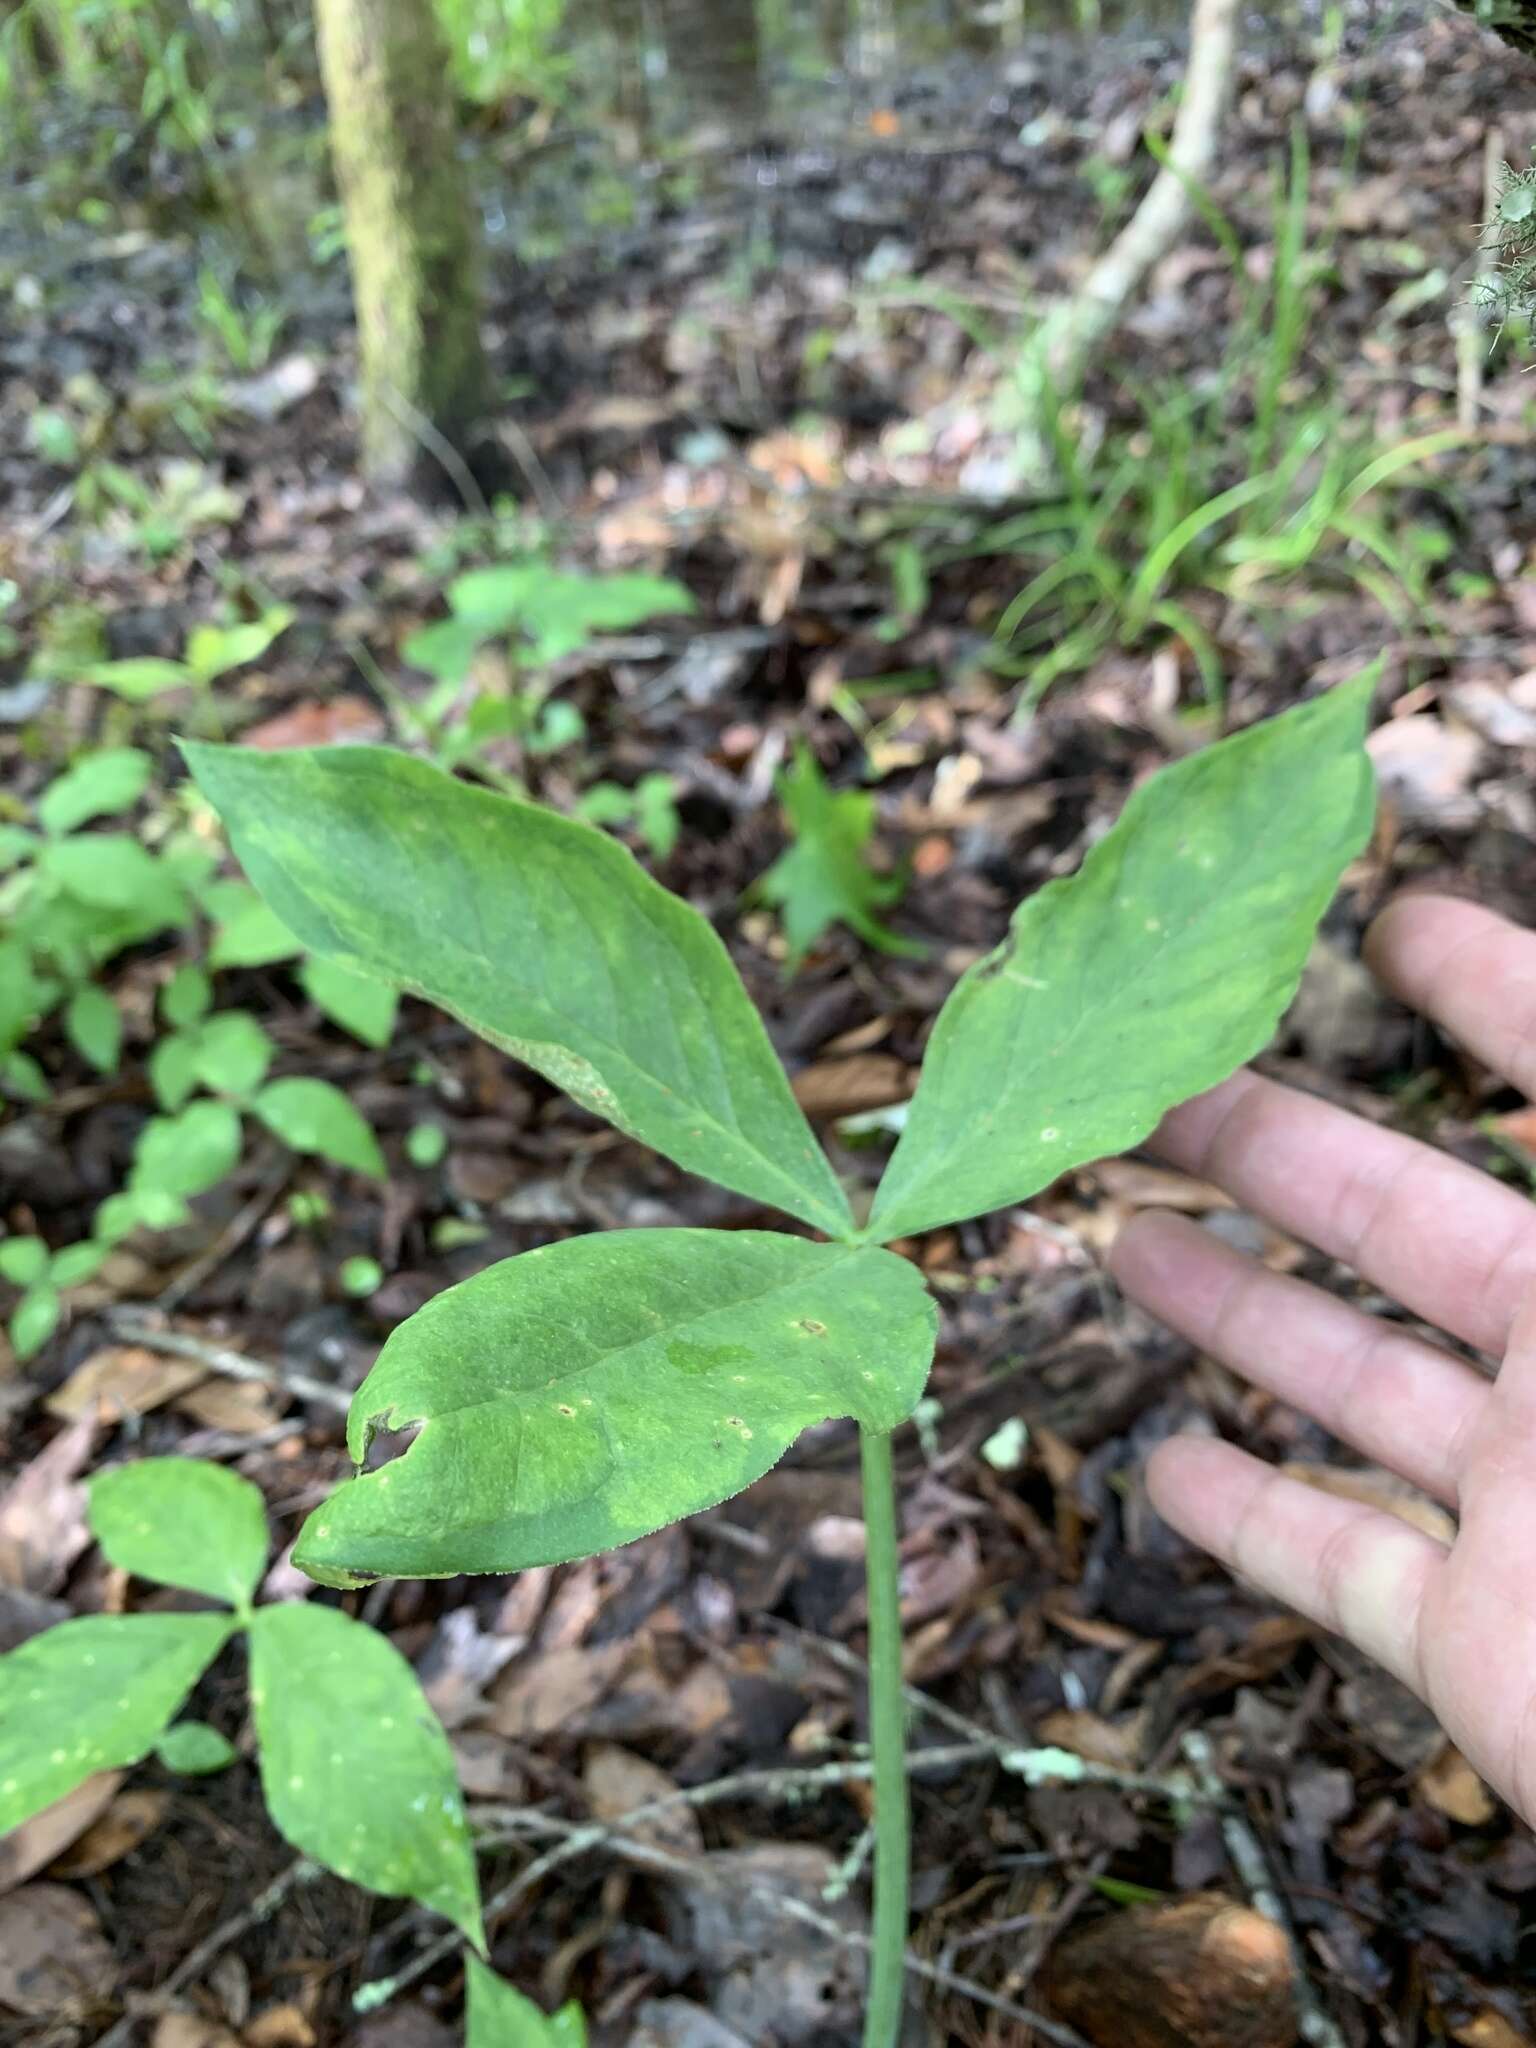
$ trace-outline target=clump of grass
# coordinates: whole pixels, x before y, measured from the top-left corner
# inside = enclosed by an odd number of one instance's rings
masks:
[[[1077,412],[1059,399],[1046,410],[1060,488],[1049,503],[995,524],[963,553],[1014,554],[1036,568],[996,622],[988,666],[1022,682],[1018,711],[1026,716],[1055,680],[1083,671],[1111,647],[1133,648],[1158,630],[1186,645],[1210,703],[1223,699],[1224,678],[1219,648],[1191,599],[1204,590],[1252,610],[1291,599],[1303,571],[1320,585],[1352,585],[1367,591],[1400,626],[1427,618],[1427,571],[1437,557],[1435,533],[1395,517],[1381,496],[1396,479],[1465,439],[1457,429],[1431,433],[1387,446],[1351,429],[1345,405],[1325,382],[1302,377],[1319,281],[1330,265],[1328,246],[1307,238],[1310,166],[1305,134],[1297,129],[1288,165],[1277,174],[1270,275],[1262,284],[1247,279],[1239,237],[1206,192],[1197,194],[1198,208],[1229,258],[1241,300],[1220,364],[1205,378],[1131,387],[1136,416],[1091,443],[1081,437]]]

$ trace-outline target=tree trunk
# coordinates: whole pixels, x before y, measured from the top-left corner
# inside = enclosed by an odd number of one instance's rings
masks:
[[[1160,170],[1135,213],[1072,296],[1050,310],[1029,342],[1019,369],[1014,423],[1020,434],[1020,468],[1042,482],[1050,467],[1044,423],[1055,397],[1068,395],[1081,381],[1095,351],[1120,320],[1126,306],[1156,263],[1170,250],[1192,213],[1191,187],[1205,184],[1212,168],[1231,79],[1240,11],[1239,0],[1195,0],[1184,90],[1165,165]]]
[[[369,477],[388,484],[424,480],[462,454],[473,426],[485,409],[488,380],[479,331],[479,277],[468,191],[457,149],[447,53],[430,0],[315,0],[320,60],[329,108],[331,146],[344,213],[361,360],[364,462]]]

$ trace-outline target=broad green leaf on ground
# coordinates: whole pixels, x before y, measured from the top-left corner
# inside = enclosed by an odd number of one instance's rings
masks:
[[[207,974],[194,964],[184,964],[176,969],[160,992],[160,1008],[166,1023],[178,1030],[190,1027],[208,1013],[212,1002],[212,988]]]
[[[587,2048],[588,2032],[580,2007],[572,2002],[550,2017],[475,1956],[466,1957],[466,2048]]]
[[[130,702],[144,702],[173,689],[185,687],[195,680],[191,670],[180,662],[160,657],[134,657],[91,664],[77,671],[76,680],[108,689]]]
[[[916,1269],[894,1255],[763,1232],[650,1229],[585,1235],[506,1260],[439,1295],[393,1333],[351,1406],[348,1445],[360,1464],[376,1431],[422,1427],[404,1456],[343,1486],[306,1522],[295,1556],[303,1569],[334,1584],[358,1578],[511,1571],[605,1551],[731,1497],[772,1467],[807,1425],[849,1415],[875,1431],[895,1428],[919,1401],[931,1362],[936,1314]]]
[[[363,1043],[381,1049],[388,1044],[393,1033],[399,998],[397,990],[379,981],[360,975],[327,958],[305,959],[298,972],[298,979],[306,994],[322,1013]]]
[[[851,1229],[845,1198],[800,1109],[724,947],[701,915],[654,883],[623,848],[595,829],[463,783],[405,755],[364,747],[261,752],[190,744],[185,750],[198,784],[226,822],[237,854],[276,914],[307,946],[426,996],[568,1091],[579,1103],[692,1170],[803,1218],[835,1236]]]
[[[29,1288],[11,1314],[8,1329],[11,1344],[17,1358],[24,1360],[34,1355],[51,1337],[61,1318],[62,1302],[57,1288],[50,1283],[40,1283]]]
[[[217,925],[207,958],[213,968],[266,966],[291,959],[301,950],[298,940],[254,890],[239,882],[215,883],[205,895],[205,906]]]
[[[129,1192],[147,1191],[179,1198],[195,1196],[213,1187],[238,1164],[241,1145],[240,1117],[233,1104],[201,1099],[175,1115],[152,1118],[144,1125],[136,1147]]]
[[[0,1837],[99,1770],[129,1766],[145,1755],[236,1625],[228,1615],[143,1614],[75,1619],[34,1637],[0,1659]]]
[[[563,572],[537,561],[470,570],[453,581],[448,594],[454,620],[484,636],[518,630],[532,642],[531,657],[538,662],[554,661],[583,647],[594,633],[624,631],[662,615],[690,615],[697,609],[691,593],[675,580],[638,573],[603,575]]]
[[[149,851],[124,833],[90,833],[47,842],[38,856],[38,867],[69,894],[92,906],[177,918],[185,907],[184,894]]]
[[[407,1662],[381,1633],[329,1607],[285,1603],[258,1609],[250,1623],[251,1697],[265,1798],[274,1823],[294,1846],[338,1875],[381,1894],[414,1898],[455,1923],[478,1948],[482,1943],[476,1865],[449,1743]]]
[[[168,1455],[115,1466],[97,1474],[89,1486],[89,1524],[94,1535],[112,1564],[158,1583],[196,1591],[243,1608],[250,1600],[265,1568],[269,1542],[264,1498],[254,1484],[210,1461]]]
[[[331,1084],[312,1077],[287,1077],[268,1084],[252,1099],[251,1110],[265,1125],[295,1151],[323,1156],[343,1167],[382,1179],[387,1169],[370,1126],[344,1095]]]
[[[208,1089],[242,1098],[260,1086],[277,1051],[271,1038],[255,1017],[243,1010],[231,1010],[206,1018],[191,1034],[191,1062],[196,1079]]]
[[[233,1744],[220,1732],[205,1722],[193,1719],[180,1722],[166,1730],[155,1745],[157,1756],[167,1769],[186,1775],[208,1775],[225,1769],[236,1760],[238,1754]]]
[[[918,955],[925,949],[894,934],[875,914],[896,904],[904,890],[901,878],[877,874],[868,862],[867,850],[875,828],[875,799],[865,791],[834,792],[825,782],[814,756],[802,744],[790,769],[779,778],[779,790],[794,842],[756,883],[755,893],[780,909],[793,967],[832,924],[840,921],[868,944],[892,954]]]
[[[65,1009],[65,1028],[71,1042],[87,1062],[102,1073],[113,1073],[117,1067],[122,1035],[122,1020],[116,1004],[105,990],[91,983],[76,989]]]
[[[14,1286],[25,1288],[43,1279],[48,1272],[50,1264],[50,1252],[44,1240],[32,1235],[19,1235],[0,1240],[0,1277]]]
[[[129,808],[148,786],[153,766],[150,756],[141,750],[126,747],[101,749],[80,759],[50,784],[36,805],[39,822],[49,834],[65,834],[98,816],[115,815]]]
[[[867,1235],[885,1241],[1022,1201],[1077,1164],[1124,1151],[1148,1135],[1166,1110],[1219,1081],[1266,1044],[1297,985],[1317,925],[1347,863],[1368,838],[1373,811],[1373,780],[1362,742],[1370,696],[1368,681],[1341,688],[1166,768],[1133,794],[1115,828],[1090,851],[1078,875],[1051,883],[1020,905],[1005,943],[961,978],[935,1023],[902,1136],[879,1188]]]

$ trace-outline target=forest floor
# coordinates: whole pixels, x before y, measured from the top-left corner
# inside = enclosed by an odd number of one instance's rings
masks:
[[[1362,927],[1397,887],[1430,882],[1527,918],[1536,894],[1536,402],[1513,353],[1490,358],[1475,435],[1382,485],[1391,565],[1346,535],[1252,573],[1208,550],[1176,578],[1190,630],[1041,598],[1039,644],[998,648],[993,625],[1023,583],[1078,537],[1082,513],[1011,496],[993,406],[1021,293],[1059,289],[1100,230],[1089,177],[1118,205],[1147,175],[1140,127],[1178,76],[1175,49],[1143,38],[1094,53],[1060,44],[845,91],[794,139],[720,139],[686,191],[634,175],[640,210],[515,262],[506,247],[593,146],[555,131],[520,151],[520,201],[490,263],[498,366],[514,384],[495,457],[574,562],[667,572],[694,592],[698,618],[591,643],[553,671],[579,735],[544,755],[502,739],[487,760],[565,809],[595,782],[672,777],[679,832],[653,869],[721,928],[841,1172],[870,1185],[880,1154],[843,1122],[906,1100],[937,1005],[1027,892],[1074,866],[1138,780],[1170,756],[1384,658],[1374,740],[1384,805],[1372,847],[1352,867],[1267,1069],[1520,1181],[1536,1170],[1536,1112],[1374,991],[1357,958]],[[916,1849],[913,2044],[1284,2042],[1516,2044],[1536,2039],[1535,1842],[1489,1795],[1403,1688],[1195,1557],[1148,1509],[1144,1454],[1173,1430],[1206,1427],[1425,1520],[1441,1516],[1120,1301],[1102,1272],[1106,1245],[1138,1207],[1171,1205],[1281,1269],[1360,1299],[1356,1279],[1198,1181],[1134,1158],[1076,1171],[1033,1203],[908,1245],[944,1305],[932,1404],[899,1439],[908,1681],[932,1700],[912,1739],[974,1752],[915,1779]],[[579,1996],[602,2048],[843,2048],[857,2037],[862,1880],[826,1897],[869,1814],[861,1781],[809,1793],[793,1774],[849,1755],[864,1729],[857,1454],[845,1426],[825,1426],[729,1506],[599,1560],[492,1581],[381,1584],[357,1604],[414,1662],[457,1747],[495,1894],[573,1820],[611,1824],[492,1924],[497,1966],[546,2001]],[[343,280],[334,266],[295,294],[271,362],[214,372],[196,318],[198,247],[129,192],[113,219],[0,237],[15,314],[0,339],[4,416],[34,426],[0,447],[0,574],[16,586],[0,693],[0,775],[16,816],[82,744],[132,739],[160,764],[139,819],[149,844],[187,814],[169,740],[182,700],[132,707],[69,678],[85,658],[171,657],[221,602],[296,613],[268,654],[217,687],[226,728],[252,746],[391,737],[426,682],[400,656],[458,568],[529,546],[528,517],[481,501],[430,511],[367,497],[355,477]],[[568,1233],[636,1224],[757,1225],[761,1214],[610,1133],[528,1073],[414,1001],[377,1050],[330,1027],[281,964],[219,971],[218,997],[261,1018],[290,1070],[335,1080],[378,1131],[391,1171],[380,1186],[257,1143],[183,1228],[126,1241],[32,1360],[0,1359],[0,1645],[130,1596],[88,1544],[80,1479],[120,1458],[175,1450],[224,1460],[262,1487],[281,1543],[347,1470],[340,1411],[390,1328],[450,1281]],[[1247,50],[1215,196],[1242,248],[1236,270],[1203,225],[1167,258],[1065,430],[1096,504],[1118,460],[1171,461],[1149,388],[1208,393],[1285,253],[1275,192],[1305,135],[1304,272],[1241,344],[1261,364],[1298,293],[1306,315],[1278,384],[1281,457],[1320,419],[1385,447],[1456,423],[1455,307],[1474,259],[1490,124],[1515,162],[1536,142],[1536,74],[1462,21],[1405,15],[1355,23],[1325,66],[1294,37]],[[250,1769],[243,1672],[226,1652],[195,1702],[247,1755],[216,1778],[178,1779],[155,1764],[0,1844],[0,1894],[70,1885],[98,1933],[75,2010],[28,2013],[0,1955],[0,2043],[432,2048],[451,2041],[462,1986],[451,1960],[411,1978],[433,1931],[423,1915],[290,1870]],[[125,952],[107,976],[126,1028],[118,1071],[94,1074],[54,1024],[29,1041],[49,1098],[0,1110],[0,1202],[7,1231],[73,1243],[123,1178],[146,1115],[156,998],[192,940]],[[803,741],[838,786],[873,792],[884,858],[908,880],[889,922],[922,953],[871,952],[838,926],[792,975],[774,916],[747,894],[786,843],[774,775]],[[1305,1972],[1213,2006],[1192,2032],[1113,1936],[1139,1902],[1252,1895],[1257,1867],[1282,1902]],[[666,1789],[782,1773],[635,1839],[622,1817]],[[1264,393],[1237,367],[1209,488],[1237,481]],[[1006,1767],[1014,1745],[1076,1751],[1103,1782],[1030,1786]],[[1162,536],[1144,479],[1105,528],[1109,550],[1146,551]],[[1019,718],[1038,660],[1074,631],[1084,654]],[[1181,1797],[1191,1735],[1204,1740],[1225,1805]],[[1130,1972],[1138,2010],[1107,2037],[1094,1998]],[[358,2019],[354,1991],[403,1971],[395,1997]],[[308,1594],[280,1548],[268,1596]],[[810,1904],[823,1927],[785,1921],[764,1893]],[[257,1925],[238,1916],[271,1879],[286,1889]],[[406,1140],[424,1124],[447,1140],[429,1165]],[[365,1299],[343,1284],[357,1258],[381,1269]]]

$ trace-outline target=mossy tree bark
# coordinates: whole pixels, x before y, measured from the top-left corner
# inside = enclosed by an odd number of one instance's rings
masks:
[[[366,471],[377,482],[404,483],[439,470],[445,446],[459,456],[486,404],[488,380],[479,331],[479,272],[468,190],[457,149],[447,50],[430,0],[315,0],[320,60],[330,113],[331,146],[344,213],[361,360],[363,449]]]

